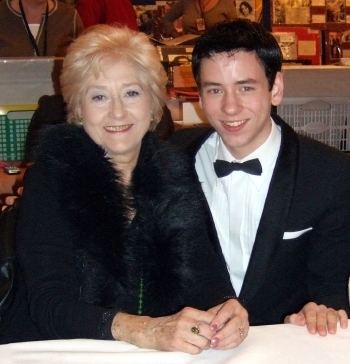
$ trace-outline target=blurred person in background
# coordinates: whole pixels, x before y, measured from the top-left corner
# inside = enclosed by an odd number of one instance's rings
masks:
[[[138,30],[137,21],[137,17],[130,0],[76,0],[76,7],[81,17],[85,27],[97,24],[108,24],[117,23],[121,25],[124,25],[134,30]]]
[[[54,0],[4,0],[0,2],[0,57],[21,57],[44,56],[64,56],[68,45],[77,37],[83,28],[81,20],[75,8],[60,1]]]
[[[199,34],[219,23],[236,19],[237,17],[235,4],[235,0],[178,0],[164,16],[162,20],[162,32],[164,36],[169,36],[176,37],[180,35],[175,28],[173,22],[182,16],[183,33]]]
[[[153,31],[153,19],[152,12],[150,11],[145,11],[139,15],[139,29],[140,31],[146,33],[144,34],[152,35]]]

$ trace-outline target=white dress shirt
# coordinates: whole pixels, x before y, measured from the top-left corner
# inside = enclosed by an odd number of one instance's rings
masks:
[[[215,131],[205,142],[197,153],[195,167],[205,195],[210,208],[233,286],[237,295],[239,295],[250,258],[268,190],[280,147],[281,141],[281,133],[280,128],[271,119],[272,127],[270,135],[262,145],[252,153],[241,160],[235,160],[218,135]],[[234,161],[243,162],[258,157],[262,166],[262,172],[260,176],[252,175],[242,171],[234,171],[229,175],[221,178],[217,177],[214,170],[213,163],[216,159],[222,159],[230,162]]]

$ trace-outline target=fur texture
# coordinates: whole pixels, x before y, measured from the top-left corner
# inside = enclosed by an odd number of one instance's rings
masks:
[[[70,125],[61,125],[50,130],[42,145],[37,164],[44,164],[49,176],[59,181],[57,193],[67,221],[75,235],[76,266],[80,279],[81,300],[92,304],[116,308],[131,313],[140,313],[150,315],[163,315],[173,313],[187,305],[205,308],[222,301],[224,296],[231,293],[226,270],[215,263],[218,258],[207,235],[204,211],[203,195],[199,190],[192,171],[184,157],[175,152],[168,144],[159,142],[151,132],[143,140],[139,161],[134,172],[130,192],[131,198],[127,198],[119,176],[101,148],[95,144],[81,128]],[[208,285],[213,285],[212,280],[217,284],[217,293],[205,298],[202,293]],[[127,217],[131,208],[137,213],[130,223]],[[139,305],[140,293],[143,301],[141,313]],[[210,270],[209,266],[214,267],[214,273]],[[140,285],[142,278],[143,290]]]

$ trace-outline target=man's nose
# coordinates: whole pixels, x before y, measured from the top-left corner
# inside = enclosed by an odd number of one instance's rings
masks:
[[[241,110],[242,106],[240,98],[235,92],[228,92],[224,94],[222,101],[222,110],[227,114],[233,115],[238,113]]]

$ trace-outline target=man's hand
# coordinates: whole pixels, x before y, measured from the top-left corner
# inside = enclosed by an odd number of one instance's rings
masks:
[[[230,299],[222,304],[214,307],[208,311],[216,314],[210,326],[215,334],[210,341],[210,347],[217,349],[229,349],[238,346],[247,336],[249,329],[248,313],[245,308],[241,305],[237,299]]]
[[[343,329],[348,327],[348,318],[347,314],[345,310],[336,310],[332,308],[327,307],[324,305],[319,305],[313,302],[309,302],[297,313],[287,316],[284,321],[285,323],[289,323],[300,326],[306,326],[308,330],[312,335],[317,333],[321,336],[326,336],[328,332],[330,334],[335,334],[337,330],[337,326],[338,322]]]

